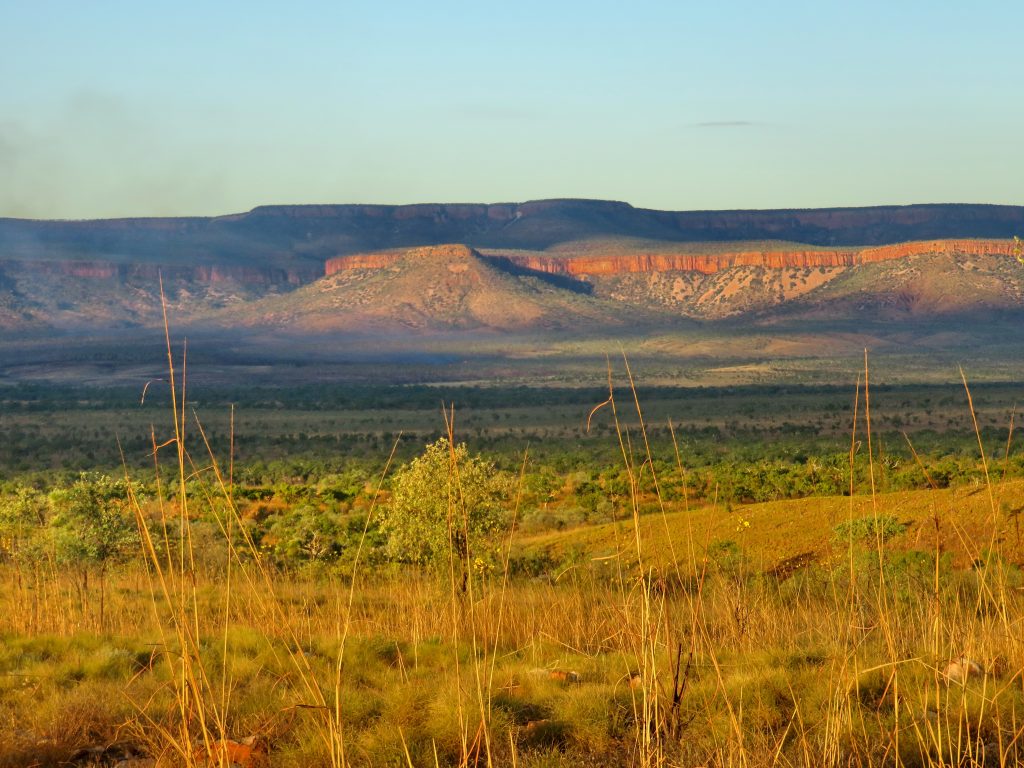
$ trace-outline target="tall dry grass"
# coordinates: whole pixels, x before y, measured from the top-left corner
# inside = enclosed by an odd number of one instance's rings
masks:
[[[158,478],[178,488],[171,501],[129,494],[144,547],[139,560],[113,576],[102,632],[67,574],[52,566],[2,576],[13,588],[0,592],[0,629],[23,654],[44,660],[17,667],[34,682],[24,691],[7,682],[10,745],[0,762],[11,766],[44,741],[74,749],[91,739],[131,738],[164,765],[227,765],[225,742],[255,733],[269,745],[272,764],[344,767],[356,765],[907,766],[1017,765],[1024,754],[1021,618],[1024,603],[1019,574],[1002,556],[1000,484],[986,473],[990,511],[986,540],[963,540],[978,565],[969,572],[944,570],[938,534],[950,520],[936,507],[931,560],[903,562],[882,541],[885,498],[876,492],[868,359],[856,388],[850,459],[851,505],[847,540],[790,571],[768,573],[745,558],[742,513],[733,549],[716,548],[708,530],[668,524],[680,507],[665,501],[630,364],[623,356],[621,390],[608,364],[608,397],[589,417],[611,419],[629,483],[613,554],[573,564],[546,581],[512,574],[519,501],[514,501],[496,575],[476,575],[469,555],[452,552],[444,578],[410,569],[371,570],[358,552],[347,571],[318,574],[280,574],[265,561],[233,499],[233,456],[215,456],[196,415],[186,411],[186,351],[178,364],[165,320],[173,429],[163,438],[151,433]],[[449,536],[468,535],[468,517],[454,449],[447,495]],[[874,539],[863,546],[854,539],[852,492],[871,493]],[[659,503],[661,557],[653,557],[640,518],[640,498],[652,492]],[[77,702],[76,721],[62,708],[60,694],[79,685],[117,694],[119,704]],[[199,516],[215,519],[221,536],[213,555],[200,544],[194,526]],[[108,646],[128,652],[129,661],[111,671],[99,661]],[[947,672],[955,658],[976,662],[976,674],[960,681]],[[869,489],[852,487],[858,462],[868,462]],[[454,408],[443,413],[451,446],[458,437]],[[686,473],[676,451],[678,482],[685,486]],[[866,455],[855,451],[857,434],[865,435]],[[964,376],[966,407],[974,409]]]

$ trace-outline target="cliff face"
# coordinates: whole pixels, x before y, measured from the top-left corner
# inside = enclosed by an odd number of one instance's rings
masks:
[[[397,251],[372,254],[359,254],[329,259],[325,264],[325,276],[330,276],[342,271],[362,269],[381,269],[391,266],[402,257]]]
[[[502,255],[501,259],[518,267],[542,273],[575,277],[674,271],[713,273],[736,266],[756,266],[775,268],[841,267],[896,259],[928,253],[958,253],[968,255],[1013,255],[1014,242],[1007,240],[952,239],[920,241],[857,249],[817,250],[746,250],[701,254],[632,251],[594,256],[561,256],[538,253]],[[138,280],[155,281],[161,273],[166,279],[207,284],[234,283],[247,286],[300,286],[325,275],[329,276],[345,270],[388,268],[401,259],[463,258],[476,253],[467,246],[447,244],[353,254],[327,259],[322,270],[316,266],[267,267],[224,264],[202,264],[193,266],[123,263],[105,260],[0,260],[0,266],[26,274],[57,275],[87,279],[114,280],[124,283]]]
[[[742,251],[705,254],[627,252],[614,255],[562,257],[539,254],[505,254],[501,258],[519,267],[536,272],[576,277],[674,271],[710,274],[738,266],[757,266],[776,269],[851,266],[932,253],[957,253],[969,255],[1013,255],[1013,241],[956,239],[913,242],[870,248],[842,250],[816,250]],[[346,270],[387,268],[402,258],[424,258],[438,252],[459,246],[442,247],[350,255],[327,260],[325,274],[330,275]]]
[[[868,263],[901,258],[909,256],[933,253],[958,254],[979,256],[984,255],[995,255],[1014,256],[1014,242],[1010,240],[953,239],[951,240],[936,240],[904,243],[864,249],[859,252],[859,263]]]
[[[434,246],[428,246],[399,250],[392,250],[373,253],[349,255],[326,260],[324,274],[328,276],[348,270],[381,269],[391,267],[401,260],[407,259],[412,261],[437,260],[459,261],[480,255],[468,246],[458,244],[445,244]]]
[[[608,256],[563,258],[540,256],[508,256],[509,261],[533,271],[574,276],[605,276],[630,273],[678,271],[710,274],[736,266],[760,266],[774,268],[830,266],[846,266],[854,264],[858,252],[852,251],[741,251],[709,255],[695,254],[636,253]]]

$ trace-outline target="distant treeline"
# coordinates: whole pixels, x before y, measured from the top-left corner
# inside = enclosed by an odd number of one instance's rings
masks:
[[[206,406],[230,406],[307,410],[422,410],[438,407],[442,401],[464,407],[497,409],[522,406],[573,405],[592,405],[607,399],[608,387],[478,386],[471,385],[324,383],[286,387],[278,386],[205,384],[201,381],[189,383],[190,395]],[[165,379],[154,379],[134,386],[117,385],[104,387],[24,382],[0,385],[0,409],[16,411],[123,408],[139,404],[145,388],[147,398],[162,398],[168,387]],[[653,401],[733,400],[751,398],[768,398],[779,401],[825,395],[853,404],[852,385],[794,385],[770,384],[717,387],[640,385],[637,389],[641,404]],[[872,385],[872,393],[877,396],[904,394],[917,403],[941,396],[962,400],[964,392],[961,383]],[[975,396],[1016,391],[1024,394],[1024,384],[1012,382],[987,382],[970,385]],[[616,395],[627,405],[632,399],[632,393],[619,384]]]

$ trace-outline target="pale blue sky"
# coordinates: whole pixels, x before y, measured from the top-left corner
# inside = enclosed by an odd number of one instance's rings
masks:
[[[1016,2],[556,2],[140,2],[0,0],[0,215],[64,218],[228,213],[267,203],[352,202],[492,202],[568,196],[624,200],[638,206],[671,209],[805,207],[923,202],[1024,202],[1024,3]]]

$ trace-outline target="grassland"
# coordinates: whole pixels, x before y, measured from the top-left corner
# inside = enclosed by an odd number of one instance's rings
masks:
[[[868,423],[864,391],[839,388],[623,389],[608,403],[608,389],[306,386],[285,390],[216,390],[183,403],[164,381],[138,406],[121,406],[122,392],[75,390],[72,409],[66,390],[20,384],[5,401],[5,429],[14,442],[6,456],[0,572],[0,765],[208,765],[283,766],[414,765],[862,766],[1015,765],[1022,759],[1024,573],[1019,521],[1024,495],[1011,418],[1018,386],[1005,383],[974,388],[915,385],[872,389]],[[437,399],[464,403],[442,429],[464,437],[513,481],[504,529],[483,548],[424,568],[391,557],[378,521],[389,500],[389,464],[403,464],[436,436]],[[134,545],[104,555],[75,545],[95,507],[110,513],[101,532],[134,520]],[[82,462],[111,471],[102,447],[115,434],[129,456],[125,482],[74,477]],[[16,454],[32,449],[68,462],[66,478],[15,465]],[[450,520],[471,514],[449,490]],[[236,404],[234,431],[228,421],[227,401]]]
[[[160,764],[207,764],[202,741],[258,735],[273,765],[609,765],[613,764],[716,765],[1015,765],[1019,759],[1020,675],[1021,547],[1014,523],[1024,498],[1024,483],[983,487],[752,505],[728,511],[714,505],[649,515],[567,534],[509,536],[512,560],[556,563],[541,579],[500,572],[479,575],[467,595],[452,589],[446,575],[393,566],[265,571],[259,561],[231,553],[223,540],[199,535],[213,511],[192,508],[195,562],[182,573],[172,557],[161,576],[156,563],[127,562],[110,575],[110,597],[102,623],[75,575],[43,564],[27,569],[7,564],[2,602],[4,718],[2,765],[61,765],[90,746],[160,756]],[[963,684],[947,679],[948,660],[963,655],[977,661],[982,673]],[[900,528],[876,539],[872,525],[842,526],[842,522],[895,518]],[[184,734],[201,746],[180,749]]]

